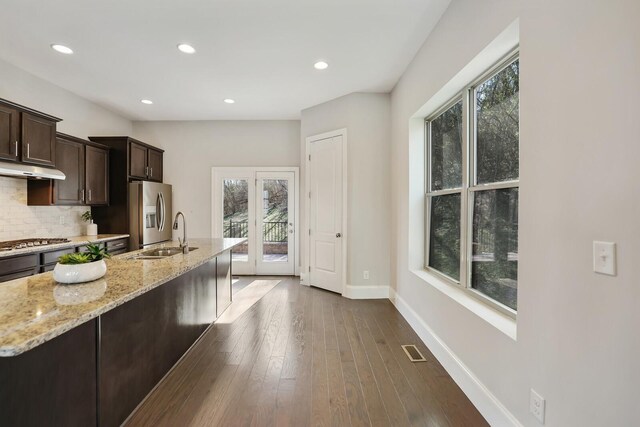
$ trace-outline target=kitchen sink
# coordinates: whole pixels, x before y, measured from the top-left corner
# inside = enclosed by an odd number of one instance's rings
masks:
[[[150,250],[144,251],[137,255],[132,257],[132,259],[159,259],[181,254],[183,253],[183,249],[178,247],[169,247],[165,248],[158,248]],[[189,247],[190,252],[198,249],[199,248],[193,247]]]

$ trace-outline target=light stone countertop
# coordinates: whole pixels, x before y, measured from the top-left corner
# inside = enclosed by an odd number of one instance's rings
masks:
[[[100,234],[96,236],[82,236],[68,237],[70,242],[40,246],[35,246],[26,248],[7,251],[0,251],[0,258],[11,257],[33,253],[39,253],[86,245],[86,244],[110,241],[129,237],[129,234]]]
[[[142,251],[129,252],[107,260],[107,274],[101,279],[84,284],[68,285],[59,284],[54,281],[52,272],[0,283],[0,357],[16,356],[50,340],[181,275],[202,265],[224,252],[246,241],[246,239],[190,239],[190,246],[199,248],[186,255],[180,254],[161,259],[143,260],[129,259]],[[178,242],[166,242],[149,248],[178,246]]]

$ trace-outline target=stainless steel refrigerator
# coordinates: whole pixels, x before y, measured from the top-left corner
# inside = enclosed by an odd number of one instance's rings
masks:
[[[153,244],[171,240],[172,236],[172,185],[144,181],[135,181],[130,183],[129,200],[130,248],[133,250]]]

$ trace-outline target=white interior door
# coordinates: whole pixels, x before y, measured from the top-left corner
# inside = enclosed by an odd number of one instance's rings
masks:
[[[232,249],[233,275],[299,275],[298,269],[297,204],[298,168],[230,168],[222,167],[212,169],[212,237],[247,238],[248,242]]]
[[[309,220],[310,233],[309,240],[309,261],[310,265],[309,278],[310,285],[315,286],[339,293],[343,293],[343,242],[342,238],[343,186],[343,164],[342,160],[343,152],[343,139],[342,135],[310,142],[309,177],[310,205]]]
[[[295,215],[295,181],[293,172],[256,172],[256,207],[257,231],[256,236],[257,242],[256,247],[257,251],[256,258],[256,274],[263,275],[295,275],[295,235],[294,219]]]
[[[233,274],[248,275],[255,274],[255,248],[256,244],[255,233],[256,226],[255,221],[255,172],[242,169],[224,168],[214,172],[213,182],[214,188],[214,226],[213,235],[217,237],[238,238],[248,238],[248,243],[234,247],[232,252]]]

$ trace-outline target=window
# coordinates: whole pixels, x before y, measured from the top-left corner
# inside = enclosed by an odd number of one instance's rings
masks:
[[[496,66],[440,110],[426,120],[427,150],[426,215],[427,226],[426,253],[426,269],[442,276],[447,280],[461,286],[504,311],[515,314],[517,307],[519,154],[519,59],[514,55]]]

